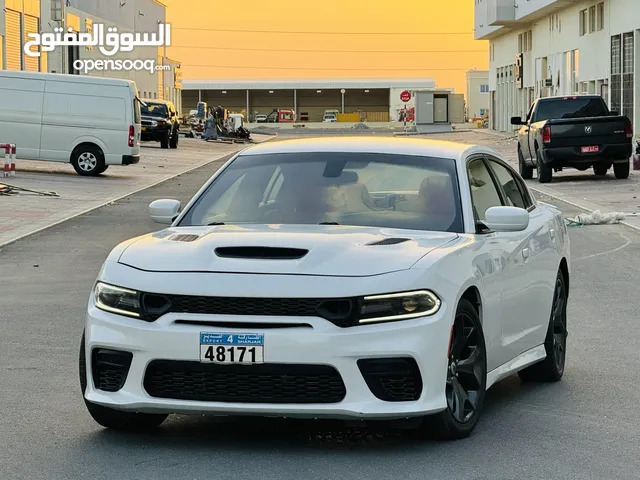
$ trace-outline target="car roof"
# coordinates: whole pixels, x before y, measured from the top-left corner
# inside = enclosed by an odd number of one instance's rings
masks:
[[[242,151],[239,155],[246,156],[254,156],[268,154],[325,152],[368,153],[379,153],[405,155],[446,158],[458,160],[463,159],[474,153],[485,153],[500,156],[496,151],[484,146],[421,138],[393,137],[375,137],[367,136],[359,137],[330,136],[274,141],[265,142]]]

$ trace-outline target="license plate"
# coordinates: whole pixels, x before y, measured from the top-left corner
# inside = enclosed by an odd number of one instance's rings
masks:
[[[586,147],[581,147],[581,152],[584,153],[597,152],[599,151],[599,147],[597,146],[584,146]]]
[[[145,127],[141,127],[141,131],[143,131],[143,132],[147,130],[147,128]]]
[[[205,363],[228,364],[255,364],[264,363],[264,334],[249,334],[214,333],[200,332],[200,362]]]

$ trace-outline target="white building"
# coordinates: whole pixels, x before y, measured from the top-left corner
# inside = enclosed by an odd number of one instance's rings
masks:
[[[166,47],[137,46],[132,52],[119,51],[111,57],[107,57],[95,47],[74,45],[63,47],[59,46],[48,54],[48,71],[54,73],[83,74],[130,79],[135,81],[141,96],[145,98],[154,98],[171,100],[179,104],[180,94],[180,83],[176,78],[179,72],[179,63],[166,58]],[[166,5],[160,0],[131,0],[127,1],[105,0],[37,0],[41,6],[42,14],[40,28],[43,33],[51,33],[56,26],[70,29],[77,34],[82,33],[92,33],[94,24],[102,24],[106,27],[117,27],[120,33],[156,33],[160,24],[166,23]],[[104,60],[108,58],[113,60],[154,60],[157,70],[153,71],[141,70],[118,70],[114,69],[79,71],[73,66],[76,60]]]
[[[489,71],[485,70],[474,70],[467,71],[466,78],[466,113],[468,121],[476,117],[480,117],[484,116],[489,107]]]
[[[501,131],[511,131],[516,128],[508,124],[511,116],[525,116],[532,101],[538,97],[584,93],[601,94],[612,110],[628,116],[635,126],[640,124],[640,82],[633,72],[640,68],[640,49],[635,48],[640,32],[640,0],[475,0],[475,39],[489,40],[490,71],[489,76],[490,104],[490,128]]]

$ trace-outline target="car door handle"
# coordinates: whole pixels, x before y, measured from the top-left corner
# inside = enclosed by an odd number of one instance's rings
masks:
[[[522,255],[525,260],[529,258],[529,248],[524,248],[522,251]]]

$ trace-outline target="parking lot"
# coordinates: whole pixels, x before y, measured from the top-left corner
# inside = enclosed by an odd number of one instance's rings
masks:
[[[522,385],[516,376],[505,379],[488,392],[484,415],[471,438],[457,443],[416,443],[401,433],[341,426],[325,422],[288,422],[277,420],[224,421],[202,417],[174,416],[154,435],[126,435],[104,430],[91,420],[82,402],[78,378],[78,349],[90,287],[105,256],[119,241],[160,228],[147,217],[148,202],[165,197],[187,201],[235,147],[208,145],[193,139],[176,152],[144,147],[144,159],[138,167],[112,168],[104,179],[77,178],[69,166],[34,166],[52,172],[20,171],[14,182],[29,180],[36,189],[65,191],[66,198],[28,197],[42,213],[55,201],[68,204],[67,215],[106,201],[110,204],[1,248],[2,287],[0,369],[2,380],[0,430],[0,478],[15,480],[87,478],[98,479],[205,479],[213,476],[286,480],[346,478],[465,478],[483,480],[636,478],[640,463],[636,452],[640,437],[634,426],[640,419],[635,405],[640,401],[635,385],[640,381],[640,372],[635,366],[640,335],[635,327],[639,302],[635,293],[640,234],[622,225],[571,227],[573,275],[569,306],[568,357],[564,381],[550,385]],[[549,185],[550,190],[571,187],[585,196],[593,182],[573,180]],[[131,193],[164,177],[212,160],[209,164],[137,193]],[[562,207],[566,218],[576,216],[581,210],[547,196],[538,197]],[[451,137],[463,141],[485,137],[478,133],[466,133]],[[0,202],[19,200],[24,197],[0,197]],[[627,182],[637,184],[637,174]]]

